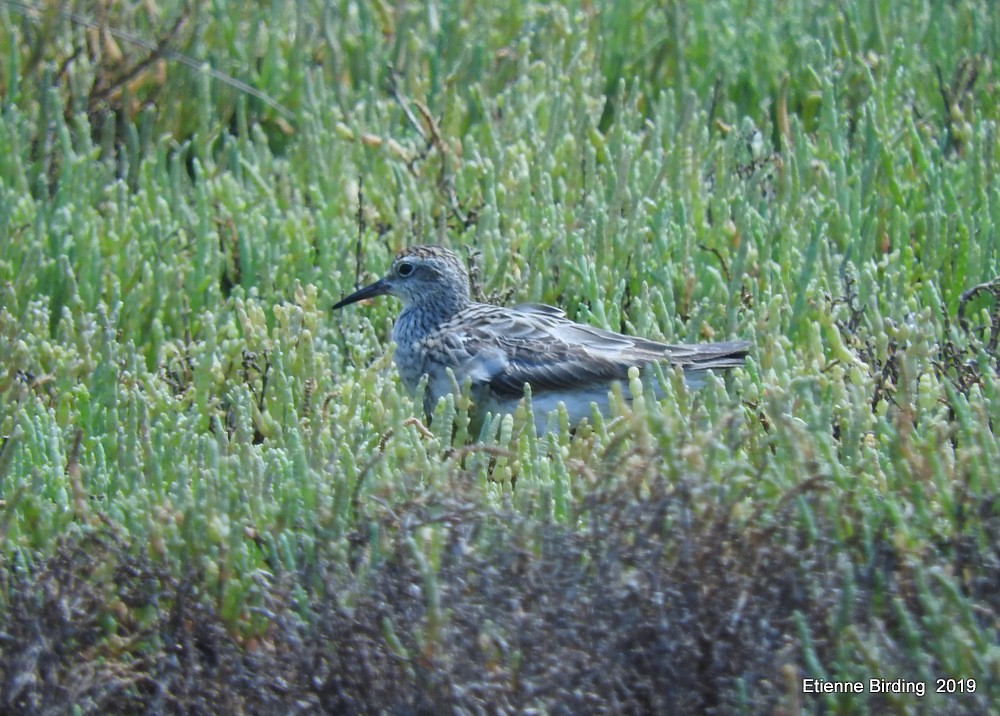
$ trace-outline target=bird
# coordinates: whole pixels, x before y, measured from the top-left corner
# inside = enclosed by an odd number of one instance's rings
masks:
[[[472,300],[467,269],[454,252],[441,246],[421,245],[404,249],[396,255],[385,276],[345,297],[333,306],[334,311],[356,302],[389,294],[401,300],[403,306],[393,326],[391,337],[396,344],[394,359],[403,385],[414,394],[425,374],[428,380],[424,396],[424,410],[429,417],[439,400],[469,379],[476,415],[513,413],[525,394],[525,385],[529,385],[537,435],[545,433],[548,414],[563,402],[572,427],[592,414],[592,402],[603,415],[609,411],[609,390],[618,382],[627,397],[629,370],[659,363],[682,367],[686,382],[698,386],[707,371],[733,368],[743,364],[751,346],[745,341],[674,345],[618,333],[571,321],[560,308],[534,303],[506,307]]]

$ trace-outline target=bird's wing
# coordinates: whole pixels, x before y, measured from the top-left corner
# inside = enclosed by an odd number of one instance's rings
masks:
[[[500,397],[517,397],[523,394],[523,386],[527,382],[536,393],[551,390],[571,390],[592,388],[595,383],[609,383],[627,378],[629,369],[660,361],[680,366],[688,373],[696,375],[707,370],[735,367],[743,364],[750,344],[736,341],[703,344],[673,345],[621,334],[573,322],[560,309],[540,304],[524,304],[511,309],[484,304],[475,304],[440,329],[456,353],[466,357],[456,371],[460,380],[468,376],[476,386],[487,387]]]
[[[509,310],[520,313],[531,313],[562,318],[566,315],[562,309],[545,304],[533,303],[516,304],[516,306]]]
[[[670,346],[639,338],[634,338],[571,322],[559,309],[533,304],[509,309],[479,304],[462,317],[441,328],[468,358],[457,372],[462,380],[469,375],[475,384],[488,385],[490,390],[502,397],[520,397],[527,382],[535,392],[581,389],[626,378],[629,368],[667,359]]]

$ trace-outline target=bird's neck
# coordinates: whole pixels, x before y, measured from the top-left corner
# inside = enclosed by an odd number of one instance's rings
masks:
[[[471,303],[468,297],[456,295],[437,296],[437,300],[417,303],[410,303],[404,306],[396,321],[396,331],[404,331],[414,337],[421,337],[428,334],[442,324],[448,321]]]

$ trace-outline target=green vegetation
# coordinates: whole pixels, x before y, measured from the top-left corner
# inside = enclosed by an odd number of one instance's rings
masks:
[[[0,4],[0,702],[4,710],[157,711],[462,711],[895,712],[983,713],[1000,703],[1000,399],[1000,179],[998,53],[1000,15],[987,0],[596,3],[163,2]],[[575,319],[673,342],[743,338],[756,345],[747,366],[693,394],[677,381],[662,403],[647,399],[576,431],[535,437],[524,413],[469,435],[466,401],[443,401],[426,427],[417,400],[399,389],[386,340],[397,305],[389,299],[333,315],[328,307],[411,243],[440,243],[468,252],[480,293],[497,301],[558,303]],[[928,694],[803,694],[801,679],[921,681]],[[975,679],[975,693],[940,693],[937,679]]]

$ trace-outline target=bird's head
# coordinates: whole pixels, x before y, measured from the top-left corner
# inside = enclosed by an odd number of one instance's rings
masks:
[[[393,295],[402,300],[405,305],[419,305],[438,306],[452,310],[458,310],[469,302],[469,284],[468,273],[459,258],[450,250],[436,246],[415,246],[402,251],[396,256],[384,277],[346,297],[334,305],[332,309],[338,309],[355,302],[383,295]]]

